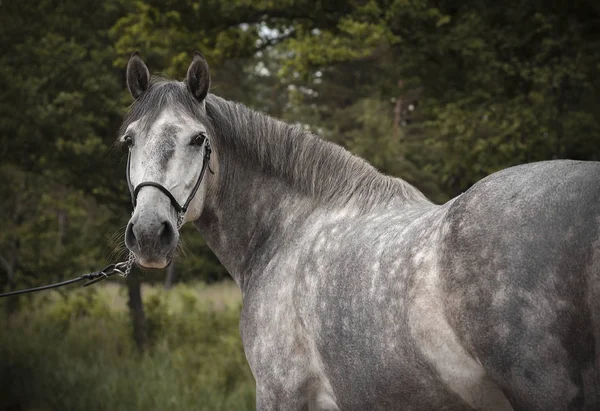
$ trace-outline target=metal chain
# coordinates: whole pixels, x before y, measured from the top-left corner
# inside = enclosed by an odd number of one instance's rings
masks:
[[[130,251],[128,255],[127,260],[116,264],[114,270],[117,274],[126,279],[131,272],[135,259],[135,255]],[[177,230],[180,230],[183,225],[185,216],[185,212],[179,212],[177,220]]]
[[[135,261],[135,255],[130,251],[128,255],[128,257],[126,261],[126,265],[124,273],[122,275],[123,278],[127,278],[127,277],[130,273],[132,269],[134,261]]]
[[[185,212],[183,212],[183,211],[179,213],[177,221],[177,230],[179,231],[183,225],[184,222]]]
[[[129,251],[127,258],[125,261],[115,264],[114,270],[117,274],[123,278],[127,278],[131,272],[135,261],[135,256],[132,251]],[[131,212],[133,217],[134,211]]]

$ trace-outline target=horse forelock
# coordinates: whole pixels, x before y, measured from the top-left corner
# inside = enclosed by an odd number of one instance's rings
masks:
[[[131,123],[137,122],[136,127],[143,133],[147,133],[151,127],[165,109],[172,109],[175,113],[185,115],[197,119],[206,127],[210,127],[210,122],[204,113],[200,104],[187,89],[184,82],[175,81],[154,77],[149,87],[131,106],[119,130],[119,136],[123,135]]]

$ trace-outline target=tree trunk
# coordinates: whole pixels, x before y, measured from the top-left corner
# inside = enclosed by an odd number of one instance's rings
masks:
[[[564,142],[564,130],[563,119],[565,111],[566,95],[569,84],[569,77],[566,77],[561,80],[559,87],[555,89],[556,101],[556,115],[554,119],[554,124],[556,136],[555,143],[555,152],[554,157],[559,159],[565,157],[563,140]]]
[[[402,116],[403,102],[402,96],[399,92],[395,102],[394,113],[394,124],[395,138],[397,139],[400,137],[401,119]],[[405,82],[399,79],[397,85],[401,90]]]
[[[15,283],[16,257],[16,253],[14,253],[10,259],[10,262],[6,259],[0,255],[0,262],[4,268],[7,272],[7,278],[8,286],[5,292],[10,292],[15,290]],[[18,311],[19,307],[19,297],[12,297],[6,299],[5,303],[7,319],[9,320],[9,325],[12,317]]]
[[[127,278],[127,282],[129,299],[128,304],[133,326],[133,337],[140,352],[144,350],[147,342],[147,325],[143,305],[139,275],[134,271],[132,271]]]
[[[57,210],[58,230],[57,247],[60,251],[64,245],[68,230],[69,222],[67,210],[62,209]]]
[[[165,289],[167,290],[171,289],[175,281],[176,276],[176,272],[175,261],[173,258],[173,260],[167,269],[167,273],[165,281]]]

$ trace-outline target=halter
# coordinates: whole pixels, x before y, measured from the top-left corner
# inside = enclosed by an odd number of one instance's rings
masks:
[[[165,194],[169,199],[171,203],[176,210],[178,214],[177,229],[181,228],[185,214],[199,187],[203,179],[206,169],[209,168],[210,156],[212,151],[209,139],[206,137],[203,143],[204,149],[203,164],[197,181],[184,204],[182,206],[168,189],[159,183],[150,181],[143,182],[134,187],[131,181],[130,172],[131,150],[129,150],[127,162],[126,177],[131,195],[133,208],[135,209],[137,204],[137,197],[141,188],[148,186],[155,187]]]
[[[181,206],[169,190],[159,183],[150,181],[141,183],[134,189],[130,177],[130,170],[131,150],[129,151],[127,164],[126,177],[127,181],[132,197],[132,203],[135,210],[136,204],[137,196],[141,188],[145,186],[151,186],[157,188],[167,196],[178,213],[177,229],[181,228],[185,214],[200,185],[207,168],[212,172],[210,169],[210,157],[212,150],[208,138],[206,138],[203,144],[205,150],[203,158],[203,162],[200,174],[191,192],[183,206]],[[131,271],[135,258],[134,254],[130,251],[127,260],[115,264],[111,264],[100,271],[84,274],[76,278],[49,285],[0,294],[0,298],[5,297],[60,287],[85,280],[84,287],[94,284],[116,274],[126,278]]]

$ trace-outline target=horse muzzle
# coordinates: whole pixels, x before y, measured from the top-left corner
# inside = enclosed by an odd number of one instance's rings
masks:
[[[135,213],[127,225],[125,236],[125,241],[127,248],[135,254],[137,264],[145,268],[163,268],[168,265],[178,243],[179,235],[176,228],[169,219],[159,214],[141,214]]]

